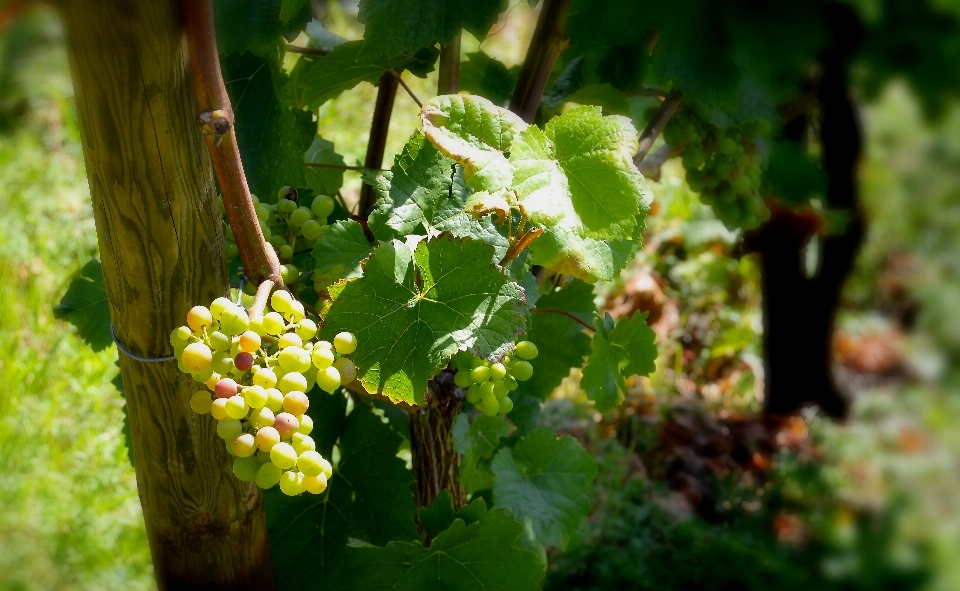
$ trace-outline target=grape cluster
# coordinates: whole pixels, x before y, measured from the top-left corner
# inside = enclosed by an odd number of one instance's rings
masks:
[[[262,203],[256,196],[252,197],[258,220],[265,240],[271,244],[282,264],[281,274],[285,284],[294,284],[297,280],[301,271],[292,263],[293,255],[313,247],[320,235],[323,226],[327,225],[327,217],[334,211],[335,201],[330,196],[322,195],[314,197],[309,207],[299,204],[299,193],[294,187],[282,187],[279,192],[277,204]],[[240,253],[229,225],[224,222],[225,252],[227,261],[235,259]]]
[[[323,492],[332,473],[331,464],[317,452],[312,437],[313,421],[306,413],[310,404],[306,394],[315,384],[328,393],[356,379],[357,369],[348,356],[357,349],[356,336],[346,332],[336,335],[333,343],[317,339],[318,325],[306,316],[303,305],[285,291],[275,291],[270,298],[271,311],[258,318],[251,319],[244,308],[225,298],[217,298],[210,307],[196,306],[187,313],[187,325],[174,330],[170,339],[181,370],[208,387],[191,396],[190,405],[199,414],[211,414],[217,421],[217,433],[225,441],[228,452],[235,456],[233,472],[242,481],[252,481],[265,490],[279,484],[282,492],[294,496],[305,491],[316,494]]]
[[[514,352],[516,358],[506,355],[502,361],[492,363],[466,352],[459,353],[455,359],[457,371],[454,377],[455,384],[461,388],[467,388],[466,397],[469,402],[477,407],[485,416],[505,415],[513,409],[513,402],[507,394],[518,388],[518,382],[529,380],[533,374],[533,368],[529,361],[537,357],[538,350],[535,344],[529,341],[517,342]]]
[[[690,109],[679,109],[663,130],[664,141],[683,151],[682,160],[689,188],[700,194],[702,202],[710,206],[718,217],[727,227],[749,229],[759,225],[767,214],[760,192],[763,160],[758,141],[759,136],[770,134],[771,124],[764,120],[753,120],[723,128],[705,121]]]

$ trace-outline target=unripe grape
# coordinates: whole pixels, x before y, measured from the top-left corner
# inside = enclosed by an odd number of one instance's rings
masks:
[[[234,305],[232,301],[223,297],[218,297],[211,303],[210,310],[213,320],[220,320],[223,311]]]
[[[289,259],[293,257],[294,251],[292,247],[288,244],[282,244],[277,250],[278,257],[281,259]]]
[[[335,360],[335,356],[332,350],[324,347],[317,346],[313,349],[311,357],[313,365],[319,369],[324,369],[331,366]]]
[[[184,364],[182,357],[182,352],[180,352],[180,356],[177,357],[178,365],[177,363],[178,370],[182,373],[190,373],[190,369]]]
[[[242,429],[241,424],[239,420],[228,416],[220,420],[217,425],[217,430],[218,436],[227,441],[231,441],[241,433]]]
[[[271,335],[278,335],[282,333],[285,327],[285,323],[282,316],[276,312],[271,312],[264,315],[263,320],[262,319],[264,330]]]
[[[215,388],[215,393],[218,398],[230,398],[236,395],[238,390],[238,386],[237,382],[230,378],[222,378],[217,384]]]
[[[314,424],[312,418],[308,415],[304,414],[301,418],[299,427],[297,432],[305,435],[309,435],[313,430]]]
[[[296,332],[303,340],[307,341],[313,338],[317,332],[317,325],[313,320],[307,319],[303,319],[299,321],[299,325],[296,330]]]
[[[721,153],[727,155],[732,154],[736,151],[737,147],[737,141],[730,137],[726,137],[721,139],[718,145],[718,148]]]
[[[518,382],[515,378],[511,376],[507,376],[504,381],[504,383],[507,387],[509,391],[515,391],[519,386]]]
[[[268,397],[265,407],[276,413],[282,409],[283,399],[283,393],[279,390],[275,388],[269,388],[266,390]]]
[[[278,202],[282,202],[284,200],[288,200],[291,202],[296,202],[299,196],[298,191],[294,188],[290,186],[283,186],[278,192]]]
[[[212,367],[207,367],[206,369],[199,372],[191,372],[191,375],[194,380],[201,383],[204,383],[211,378],[214,373]]]
[[[288,291],[282,290],[277,290],[271,295],[270,302],[272,309],[281,314],[285,313],[290,309],[290,305],[293,300],[292,296]]]
[[[231,346],[232,342],[228,336],[219,331],[214,331],[209,335],[208,342],[212,350],[216,352],[228,350]]]
[[[301,206],[296,208],[290,215],[288,219],[288,225],[292,227],[299,228],[307,221],[312,219],[313,215],[310,209]]]
[[[273,388],[277,382],[277,377],[273,370],[266,368],[262,368],[254,373],[252,379],[254,384],[266,388]]]
[[[304,492],[303,475],[298,472],[288,471],[281,475],[280,483],[280,488],[283,493],[289,496],[296,496]]]
[[[261,348],[261,340],[260,335],[253,331],[249,330],[241,334],[240,337],[239,344],[241,351],[251,353],[255,352]]]
[[[316,477],[323,474],[323,470],[322,461],[324,460],[320,453],[313,450],[307,450],[300,454],[298,461],[298,468],[305,476]]]
[[[336,203],[332,197],[325,195],[320,195],[315,197],[311,205],[311,211],[315,217],[322,219],[327,218],[333,211]]]
[[[474,383],[482,383],[488,381],[490,377],[490,368],[482,365],[474,368],[470,371],[470,375],[471,379]]]
[[[251,424],[256,428],[260,429],[266,427],[272,427],[275,421],[275,413],[268,408],[262,407],[263,408],[258,408],[251,412],[249,419]]]
[[[301,416],[308,410],[309,404],[309,400],[305,393],[298,391],[291,391],[284,396],[283,409],[287,412],[296,416]]]
[[[273,427],[278,431],[282,438],[286,438],[291,436],[299,429],[299,422],[295,416],[289,413],[283,412],[277,414]]]
[[[212,353],[210,349],[206,344],[200,343],[192,343],[183,350],[182,360],[185,367],[191,372],[198,372],[206,369],[211,365],[212,357]]]
[[[357,376],[357,369],[353,361],[345,357],[341,357],[335,361],[333,365],[339,372],[341,385],[349,384],[355,380]]]
[[[283,315],[289,322],[297,323],[305,317],[305,310],[303,305],[301,302],[294,300],[291,304],[291,309],[287,313]]]
[[[329,479],[332,475],[332,467],[330,463],[325,459],[321,459],[320,463],[321,465],[322,473]]]
[[[238,335],[246,331],[249,325],[249,318],[246,311],[242,308],[238,306],[234,306],[224,310],[220,320],[222,332],[230,336]]]
[[[285,238],[278,233],[267,240],[273,248],[277,251],[285,245],[287,245]]]
[[[255,443],[259,449],[265,452],[270,452],[274,446],[281,441],[281,437],[278,431],[272,426],[265,426],[258,430],[255,437]]]
[[[217,421],[227,418],[226,411],[226,405],[227,399],[221,399],[217,399],[212,401],[210,411],[214,419],[219,420]]]
[[[290,372],[281,377],[277,387],[283,395],[293,391],[298,391],[302,392],[306,390],[307,384],[306,378],[300,372]]]
[[[341,381],[339,372],[335,367],[331,366],[320,370],[317,374],[317,385],[323,390],[329,393],[333,393],[341,384]]]
[[[295,333],[291,332],[287,332],[280,336],[278,340],[278,348],[283,349],[290,347],[302,348],[303,343],[302,338]]]
[[[496,398],[494,392],[495,384],[488,381],[480,384],[480,396],[482,402],[491,398]]]
[[[187,324],[194,332],[199,332],[210,326],[214,320],[209,309],[203,306],[195,306],[188,311],[187,316]]]
[[[190,403],[191,408],[198,414],[205,414],[211,411],[211,408],[213,400],[209,392],[200,390],[194,393],[191,398]]]
[[[248,330],[262,337],[262,336],[267,334],[263,327],[263,321],[262,317],[258,318],[251,319],[248,326]]]
[[[337,352],[343,355],[348,355],[354,352],[357,347],[357,339],[351,332],[339,332],[334,339],[334,346]]]
[[[187,326],[181,326],[173,330],[170,337],[171,345],[175,348],[183,349],[189,343],[189,339],[192,335],[192,331]]]
[[[269,242],[272,237],[272,232],[269,226],[263,221],[258,219],[259,226],[262,234],[265,240]]]
[[[332,351],[333,349],[333,345],[331,342],[324,340],[320,340],[315,343],[315,348],[319,348],[328,349]]]
[[[245,400],[250,408],[257,409],[261,408],[266,404],[268,397],[266,389],[261,386],[255,385],[244,388],[242,393]]]
[[[490,381],[498,382],[504,379],[507,373],[506,368],[503,363],[495,363],[490,365]]]
[[[496,398],[491,396],[489,399],[482,399],[479,408],[485,416],[494,416],[499,413],[500,403]]]
[[[216,384],[221,378],[221,374],[214,372],[210,374],[210,378],[204,383],[212,393],[215,389]]]
[[[271,462],[261,464],[255,479],[256,484],[262,489],[269,489],[278,484],[283,473],[281,469]]]
[[[456,373],[454,377],[454,381],[455,385],[461,388],[467,388],[473,383],[469,371],[460,370]]]
[[[271,211],[269,207],[264,204],[256,204],[255,209],[256,215],[260,222],[264,222],[265,223],[269,221]]]
[[[291,444],[281,442],[274,445],[270,451],[271,462],[278,467],[282,469],[291,469],[296,463],[297,459],[297,455]]]
[[[299,456],[301,454],[307,451],[315,450],[316,446],[314,441],[310,436],[297,432],[292,434],[291,439],[291,443]]]
[[[255,457],[239,457],[234,461],[232,469],[235,476],[240,480],[246,482],[252,481],[255,479],[261,464]]]
[[[270,462],[269,452],[265,452],[262,450],[258,450],[254,457],[260,465]]]
[[[300,228],[301,230],[301,235],[307,240],[316,240],[321,234],[323,226],[317,221],[313,219],[310,219],[303,222]]]
[[[228,399],[225,409],[228,416],[235,419],[244,419],[249,411],[249,407],[243,397],[239,395],[235,395]]]
[[[466,394],[466,400],[472,404],[477,405],[481,399],[480,394],[480,386],[477,384],[473,384],[468,387]]]
[[[234,364],[237,370],[244,372],[248,371],[252,368],[254,361],[252,354],[247,352],[239,352],[234,359]]]
[[[327,488],[327,478],[323,473],[315,477],[304,476],[303,481],[303,485],[306,491],[307,492],[313,494],[320,494]]]
[[[239,254],[239,248],[234,241],[225,240],[224,245],[224,255],[226,260],[229,261],[235,259]]]
[[[504,415],[509,413],[513,408],[514,404],[512,400],[509,396],[499,399],[499,413]]]
[[[528,361],[518,360],[511,367],[511,373],[514,378],[519,381],[525,381],[530,379],[533,374],[533,367]]]
[[[248,433],[244,433],[235,438],[232,443],[232,452],[238,457],[243,458],[247,458],[253,455],[257,448],[254,436]]]
[[[538,348],[533,342],[525,340],[517,343],[515,348],[515,352],[518,357],[525,360],[532,360],[536,358],[538,354]]]
[[[504,381],[499,381],[494,383],[493,392],[496,398],[501,399],[506,396],[507,396],[510,390],[507,385]]]

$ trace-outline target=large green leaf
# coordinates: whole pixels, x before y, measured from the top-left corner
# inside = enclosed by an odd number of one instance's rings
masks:
[[[597,464],[572,436],[558,437],[550,427],[541,427],[520,440],[514,448],[502,448],[493,459],[492,467],[495,477],[493,492],[496,506],[511,508],[519,521],[528,524],[539,543],[564,549],[590,510],[590,504],[586,494],[589,486],[597,474]]]
[[[353,357],[360,371],[360,380],[368,390],[386,395],[395,401],[422,404],[427,381],[437,373],[458,350],[469,350],[480,356],[494,358],[506,353],[515,336],[525,331],[522,288],[489,262],[493,247],[473,239],[458,239],[445,234],[437,238],[419,242],[414,249],[398,241],[381,244],[365,263],[363,277],[329,288],[333,300],[326,315],[322,334],[331,337],[340,331],[350,331],[358,337],[358,347]]]
[[[471,503],[463,507],[458,511],[454,511],[451,494],[445,489],[440,491],[430,507],[421,508],[419,512],[420,520],[427,535],[431,538],[435,538],[450,527],[456,519],[462,519],[467,526],[480,520],[487,512],[484,500],[480,497],[475,498]]]
[[[494,247],[493,257],[498,262],[510,247],[507,239],[500,234],[489,216],[478,220],[464,211],[465,203],[472,192],[464,182],[463,169],[441,153],[419,133],[415,133],[396,160],[390,173],[379,174],[368,181],[374,186],[379,197],[368,223],[373,234],[380,240],[403,239],[410,234],[424,234],[431,236],[447,231],[458,237],[471,237],[485,242]]]
[[[499,13],[506,9],[508,0],[360,0],[358,20],[365,25],[363,56],[412,54],[422,47],[432,46],[437,43],[446,44],[464,28],[479,40],[483,40],[491,26],[497,21]]]
[[[614,280],[628,263],[632,261],[642,245],[642,232],[644,228],[644,215],[637,215],[633,238],[625,240],[607,240],[579,236],[557,226],[547,227],[544,233],[532,243],[531,247],[534,264],[540,265],[557,273],[571,276],[592,283],[599,280],[608,281]]]
[[[218,51],[223,55],[248,51],[262,56],[276,49],[279,38],[283,29],[283,24],[288,18],[281,22],[281,5],[290,4],[292,0],[214,0],[214,18],[216,29]],[[290,17],[297,14],[293,12]]]
[[[320,236],[312,251],[316,261],[312,279],[320,289],[326,288],[340,280],[356,278],[362,275],[361,263],[372,255],[373,249],[366,237],[362,227],[357,221],[345,220],[322,228]]]
[[[82,268],[79,275],[72,280],[60,301],[53,309],[55,318],[65,320],[76,326],[79,336],[95,351],[103,350],[112,343],[110,328],[111,322],[109,308],[104,286],[101,263],[95,259],[91,259]]]
[[[588,362],[583,371],[581,386],[585,391],[588,398],[595,401],[596,409],[602,413],[608,412],[619,404],[626,392],[625,378],[631,375],[648,375],[654,371],[657,352],[655,342],[655,334],[646,322],[647,313],[636,313],[629,318],[620,319],[615,325],[612,318],[608,314],[603,320],[597,319],[595,323],[595,332],[592,343],[592,350]]]
[[[287,185],[301,187],[306,185],[303,162],[303,155],[309,143],[301,132],[301,126],[287,92],[287,78],[275,57],[261,58],[251,53],[229,55],[221,59],[225,82],[233,106],[237,139],[248,184],[252,192],[268,201],[272,200],[280,188]]]
[[[306,184],[318,195],[335,195],[343,185],[344,169],[328,168],[305,166]],[[333,143],[317,135],[303,157],[305,163],[345,165],[343,157],[335,151]]]
[[[316,110],[320,105],[363,82],[377,83],[384,72],[393,69],[399,72],[418,60],[414,58],[405,56],[389,57],[359,56],[363,41],[350,41],[336,46],[328,55],[311,59],[304,59],[302,69],[294,78],[293,91],[298,107]]]
[[[412,475],[395,455],[402,439],[368,407],[358,404],[347,417],[344,396],[339,392],[332,395],[322,393],[312,396],[311,415],[316,417],[314,437],[320,453],[329,458],[334,441],[339,440],[341,455],[327,490],[321,495],[304,494],[293,498],[285,496],[276,487],[265,492],[265,498],[271,546],[278,587],[282,590],[304,588],[328,590],[341,588],[339,572],[349,536],[383,544],[388,540],[416,540],[414,516],[416,510],[411,489]]]
[[[452,431],[455,449],[463,456],[460,466],[460,480],[468,493],[492,487],[493,481],[489,466],[489,460],[500,444],[500,438],[509,436],[515,429],[501,416],[491,416],[478,415],[471,421],[468,413],[461,413],[457,418]]]
[[[443,154],[462,165],[467,183],[474,190],[494,192],[511,187],[514,166],[508,161],[508,153],[515,136],[528,127],[524,121],[508,110],[498,107],[485,98],[471,95],[441,95],[426,102],[421,111],[421,118],[425,135]]]
[[[419,542],[392,542],[384,547],[357,544],[348,549],[342,574],[346,589],[358,591],[390,590],[397,591],[421,591],[429,589],[442,589],[446,591],[539,591],[538,581],[544,576],[543,566],[535,553],[520,548],[517,542],[524,529],[506,510],[497,508],[486,510],[482,499],[478,499],[458,514],[447,529],[435,536],[428,549]],[[435,520],[442,523],[443,516],[435,514],[430,517],[431,525]],[[464,519],[472,521],[468,526]]]

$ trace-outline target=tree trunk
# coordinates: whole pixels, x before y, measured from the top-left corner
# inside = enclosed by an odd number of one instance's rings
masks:
[[[189,79],[182,23],[174,1],[124,0],[66,0],[62,5],[86,165],[92,197],[107,295],[117,339],[135,354],[146,357],[170,356],[168,336],[194,304],[206,304],[227,291],[220,222],[210,163],[196,119]],[[120,354],[120,366],[126,392],[139,493],[159,587],[163,589],[270,589],[274,588],[262,497],[255,485],[238,481],[230,472],[230,460],[209,416],[198,416],[190,410],[189,397],[201,386],[177,370],[177,362],[146,363]]]

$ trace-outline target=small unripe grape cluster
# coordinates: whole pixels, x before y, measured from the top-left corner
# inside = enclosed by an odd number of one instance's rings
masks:
[[[336,335],[333,343],[317,339],[318,325],[307,317],[302,304],[285,291],[276,291],[270,296],[270,311],[261,317],[251,319],[244,308],[225,298],[217,298],[210,307],[196,306],[187,313],[187,325],[174,330],[170,338],[181,370],[206,385],[208,389],[195,392],[190,401],[191,409],[200,414],[211,414],[217,421],[217,433],[225,442],[227,451],[235,457],[232,471],[242,481],[253,481],[264,490],[278,485],[286,495],[323,492],[332,473],[331,464],[317,452],[312,438],[313,422],[308,414],[309,400],[306,394],[316,385],[328,393],[356,379],[357,368],[348,356],[357,349],[356,336],[346,332]]]
[[[768,215],[760,193],[762,178],[762,158],[758,138],[771,132],[771,124],[764,120],[753,120],[723,128],[705,121],[690,109],[681,109],[676,112],[663,130],[664,140],[671,145],[681,149],[687,184],[694,191],[700,194],[702,202],[710,206],[721,221],[729,228],[749,229],[758,226]]]
[[[528,340],[517,343],[512,355],[507,355],[499,362],[491,362],[466,352],[459,353],[454,360],[457,371],[454,377],[455,384],[461,388],[465,388],[467,401],[476,406],[484,415],[493,416],[500,414],[505,415],[513,409],[513,400],[507,395],[519,386],[518,382],[529,380],[533,374],[533,368],[529,361],[534,359],[538,353],[536,345]]]
[[[271,244],[282,264],[281,270],[282,278],[286,284],[294,284],[299,277],[300,271],[292,262],[293,255],[313,247],[320,235],[323,227],[327,225],[327,218],[334,211],[335,201],[330,196],[322,195],[314,197],[308,207],[301,203],[298,191],[294,188],[287,186],[280,189],[277,204],[262,203],[256,196],[252,197],[260,227],[266,241]],[[239,249],[228,225],[224,222],[226,260],[230,261],[239,255]]]

